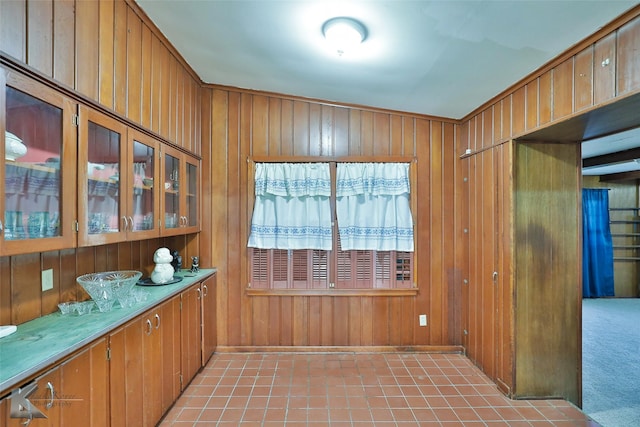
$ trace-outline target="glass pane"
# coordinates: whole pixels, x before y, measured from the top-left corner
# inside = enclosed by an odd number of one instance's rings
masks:
[[[120,165],[121,134],[89,121],[88,138],[88,177],[88,234],[112,233],[121,231],[120,216],[120,181],[119,177]]]
[[[15,89],[7,86],[6,91],[5,175],[5,187],[4,240],[18,240],[30,238],[40,238],[61,236],[60,226],[62,187],[60,170],[61,166],[60,158],[62,150],[62,110]]]
[[[165,180],[164,184],[165,198],[165,218],[164,220],[165,228],[177,228],[179,225],[179,175],[180,177],[179,163],[178,159],[166,153],[165,158]]]
[[[197,168],[195,165],[188,163],[187,166],[187,178],[188,184],[187,201],[187,205],[186,207],[187,211],[187,215],[188,225],[193,226],[197,226]]]
[[[133,231],[146,230],[150,230],[154,228],[155,221],[153,207],[154,209],[154,193],[153,188],[154,166],[154,148],[150,147],[145,144],[138,141],[134,141],[133,154],[134,158],[133,171],[133,197],[132,204],[133,210]]]

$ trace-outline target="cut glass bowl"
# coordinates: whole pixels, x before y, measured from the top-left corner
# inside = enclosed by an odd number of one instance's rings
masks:
[[[129,295],[131,290],[142,275],[140,271],[127,270],[123,271],[113,271],[87,274],[77,277],[77,281],[96,303],[100,311],[108,311],[112,308],[115,301]]]

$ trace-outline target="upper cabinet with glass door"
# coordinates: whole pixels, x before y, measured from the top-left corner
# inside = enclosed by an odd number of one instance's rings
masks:
[[[79,184],[79,236],[81,246],[111,243],[128,240],[158,237],[160,233],[160,207],[159,192],[156,184],[159,180],[159,143],[143,133],[127,127],[119,121],[90,109],[80,107],[80,117]]]
[[[186,234],[199,231],[199,184],[200,178],[199,174],[198,161],[190,156],[170,147],[163,147],[163,164],[162,169],[163,175],[163,192],[161,208],[163,213],[162,224],[162,235],[168,235]]]
[[[110,117],[80,105],[78,168],[78,210],[79,246],[86,246],[113,243],[125,240],[128,221],[127,212],[124,205],[128,176],[125,169],[126,162],[127,128],[124,124]]]
[[[4,183],[0,203],[2,213],[0,237],[0,255],[8,255],[61,249],[75,246],[76,236],[74,226],[76,214],[76,135],[73,120],[77,106],[72,100],[51,89],[17,73],[0,68],[0,81],[2,89],[0,96],[0,110],[5,113],[4,120],[0,120],[0,133],[5,142],[0,147],[4,161],[0,170],[0,180]]]

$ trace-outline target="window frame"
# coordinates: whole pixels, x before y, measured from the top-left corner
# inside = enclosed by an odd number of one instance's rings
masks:
[[[416,225],[417,199],[414,192],[417,187],[417,161],[416,157],[398,156],[377,156],[373,157],[365,156],[325,157],[251,157],[247,158],[248,174],[248,187],[247,198],[248,212],[252,213],[255,201],[255,163],[306,163],[321,162],[330,163],[332,186],[332,195],[331,202],[333,231],[333,249],[329,251],[296,250],[282,251],[287,252],[287,275],[295,274],[291,260],[291,256],[300,256],[296,252],[308,251],[308,256],[313,256],[312,252],[327,252],[327,268],[326,275],[330,285],[321,287],[307,286],[303,288],[289,288],[280,286],[272,288],[255,288],[251,286],[253,263],[252,253],[256,248],[246,247],[247,255],[247,281],[246,294],[250,296],[293,296],[297,295],[316,296],[403,296],[416,295],[419,289],[417,285],[418,279],[418,245],[416,244],[411,260],[412,268],[410,272],[410,287],[378,288],[374,287],[360,288],[342,288],[336,284],[337,280],[331,283],[333,277],[338,278],[338,272],[331,271],[332,267],[337,270],[338,264],[339,245],[335,204],[336,164],[343,162],[367,162],[410,163],[409,169],[411,190],[410,203],[412,214],[414,218],[414,240]],[[269,256],[270,249],[262,249],[267,257],[276,256],[275,251]],[[384,251],[380,253],[395,253],[395,251]],[[314,274],[313,267],[307,274]],[[251,214],[248,217],[250,230]],[[377,255],[378,251],[367,251]],[[394,257],[397,267],[398,259]],[[281,258],[283,254],[277,253]]]

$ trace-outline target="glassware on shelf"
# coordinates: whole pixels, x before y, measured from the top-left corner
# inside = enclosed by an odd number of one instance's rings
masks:
[[[24,228],[23,219],[23,215],[22,211],[17,211],[9,210],[5,212],[5,221],[4,240],[18,240],[25,239],[26,236]]]
[[[29,238],[42,238],[47,237],[48,232],[49,220],[49,213],[45,211],[40,212],[33,212],[29,214],[28,219],[28,230]]]

